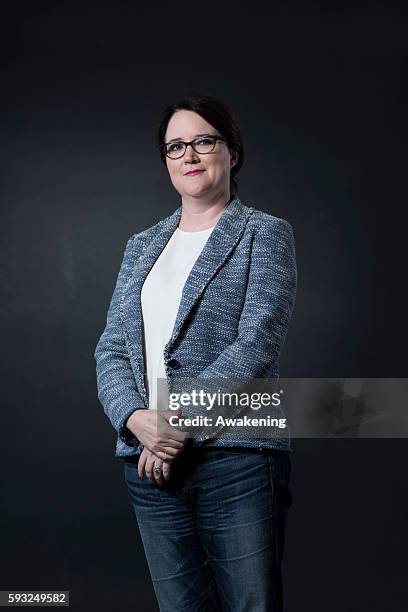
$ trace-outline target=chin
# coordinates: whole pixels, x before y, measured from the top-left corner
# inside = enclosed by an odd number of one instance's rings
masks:
[[[198,187],[196,189],[192,188],[185,190],[185,189],[181,191],[181,195],[191,197],[199,197],[204,195],[208,193],[209,189],[208,188]]]

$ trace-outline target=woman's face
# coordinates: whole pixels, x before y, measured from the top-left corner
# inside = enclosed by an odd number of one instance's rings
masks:
[[[176,159],[166,158],[167,166],[173,186],[182,197],[200,198],[204,196],[212,199],[226,195],[230,196],[230,170],[236,162],[236,157],[232,156],[227,145],[224,141],[217,141],[214,149],[211,153],[203,154],[196,153],[191,146],[188,146],[183,157]],[[165,136],[165,144],[174,139],[188,142],[200,135],[209,135],[218,133],[216,129],[197,113],[187,110],[179,110],[173,114],[168,124]],[[194,170],[204,170],[194,175],[186,174]]]

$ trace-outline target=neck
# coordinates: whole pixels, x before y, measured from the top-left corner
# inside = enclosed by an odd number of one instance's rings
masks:
[[[226,207],[234,197],[234,196],[228,194],[222,198],[218,198],[212,202],[201,202],[196,199],[192,198],[186,201],[182,200],[182,212],[179,224],[179,228],[186,231],[200,231],[214,226],[222,215]]]

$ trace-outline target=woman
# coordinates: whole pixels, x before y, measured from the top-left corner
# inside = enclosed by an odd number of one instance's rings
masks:
[[[239,129],[226,104],[207,96],[190,96],[166,109],[159,130],[160,153],[174,187],[181,197],[181,205],[173,214],[128,240],[103,332],[95,351],[99,399],[117,434],[116,456],[123,458],[126,482],[135,511],[160,611],[282,611],[282,582],[281,575],[286,509],[292,504],[289,488],[291,446],[288,439],[275,432],[264,439],[220,433],[190,437],[169,419],[174,415],[158,396],[157,381],[166,380],[169,391],[184,377],[198,380],[276,378],[279,373],[279,357],[293,310],[296,288],[296,263],[292,228],[288,222],[243,204],[237,196],[235,177],[243,163],[243,149]]]

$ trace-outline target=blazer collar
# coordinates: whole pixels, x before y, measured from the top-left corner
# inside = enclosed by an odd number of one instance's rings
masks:
[[[172,334],[164,349],[164,354],[167,355],[179,336],[182,328],[190,312],[212,278],[220,268],[241,237],[249,218],[255,209],[242,204],[236,195],[227,205],[205,244],[188,277],[184,286]],[[182,213],[181,205],[168,217],[164,219],[160,230],[137,261],[130,279],[124,288],[121,298],[121,311],[125,330],[131,355],[135,362],[139,385],[147,406],[148,400],[144,379],[145,375],[145,364],[143,348],[143,325],[141,301],[141,292],[142,286],[148,274],[177,227]]]

